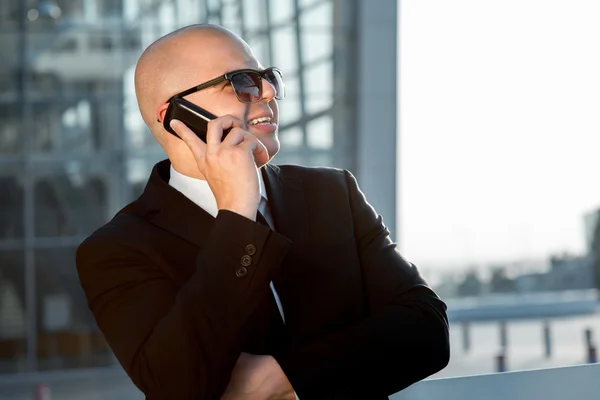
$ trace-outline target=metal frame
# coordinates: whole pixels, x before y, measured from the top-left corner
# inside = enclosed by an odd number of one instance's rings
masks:
[[[398,132],[397,125],[397,87],[398,63],[397,56],[398,14],[397,2],[385,0],[360,1],[357,22],[357,90],[360,95],[355,97],[355,106],[358,130],[356,148],[357,165],[355,171],[362,189],[373,206],[383,217],[393,239],[396,239],[397,175],[397,150]],[[377,77],[377,84],[373,84],[372,77]]]
[[[24,263],[26,302],[27,350],[26,359],[27,371],[33,371],[37,369],[37,338],[35,280],[35,254],[34,250],[35,238],[33,214],[34,202],[34,186],[32,177],[33,165],[29,156],[31,145],[30,135],[23,135],[23,163],[25,167],[23,176],[24,196],[24,209],[23,216],[25,252]],[[28,39],[27,10],[26,2],[20,2],[19,11],[20,16],[19,23],[19,48],[21,71],[19,83],[19,100],[22,105],[21,124],[25,133],[31,131],[31,104],[28,100],[28,81],[26,81],[28,64],[27,55]]]

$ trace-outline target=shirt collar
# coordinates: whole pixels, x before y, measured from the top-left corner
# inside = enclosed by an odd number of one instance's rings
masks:
[[[190,200],[214,217],[216,217],[219,211],[215,197],[206,180],[194,178],[184,175],[176,171],[172,164],[170,167],[170,172],[169,185],[180,192]],[[266,201],[268,201],[266,189],[262,175],[259,169],[257,169],[259,184],[259,190],[262,198]]]

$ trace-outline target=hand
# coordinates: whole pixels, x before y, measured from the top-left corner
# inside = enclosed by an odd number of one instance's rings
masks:
[[[252,355],[242,352],[231,375],[230,381],[221,400],[295,400],[296,398],[294,390],[278,363],[272,356],[264,356]]]
[[[269,155],[265,146],[253,135],[242,128],[244,122],[232,116],[228,115],[214,119],[208,123],[206,144],[200,139],[181,121],[173,120],[170,125],[191,150],[200,171],[204,176],[215,196],[219,209],[225,209],[235,212],[252,220],[256,220],[256,214],[260,200],[259,184],[256,163],[265,164],[269,159]],[[222,142],[223,130],[233,128]]]

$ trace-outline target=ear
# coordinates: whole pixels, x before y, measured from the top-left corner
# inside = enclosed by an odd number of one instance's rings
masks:
[[[162,123],[164,120],[165,115],[170,103],[163,103],[157,110],[157,114],[156,112],[157,117],[157,121],[158,123]]]

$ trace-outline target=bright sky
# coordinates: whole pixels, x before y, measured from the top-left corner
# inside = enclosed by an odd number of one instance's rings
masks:
[[[448,267],[464,263],[536,258],[544,258],[553,252],[569,251],[579,253],[584,251],[583,214],[600,205],[600,1],[594,0],[452,0],[403,0],[401,4],[400,27],[400,215],[399,219],[401,250],[412,261],[429,269]]]

